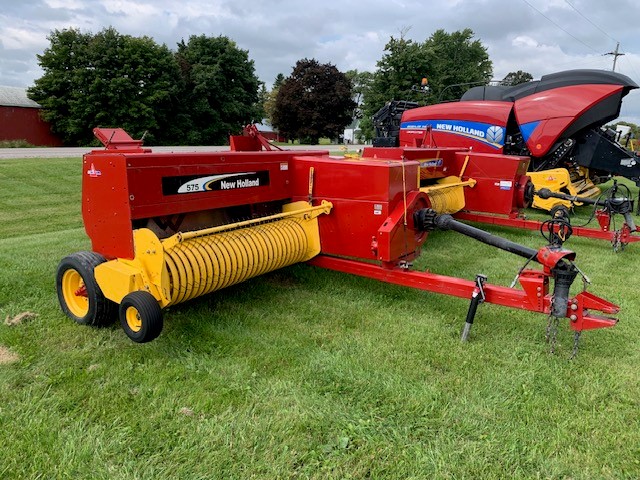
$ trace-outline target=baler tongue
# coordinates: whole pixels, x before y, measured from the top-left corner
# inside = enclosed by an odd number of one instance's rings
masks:
[[[543,271],[521,270],[518,275],[520,282],[532,302],[538,306],[544,305],[544,311],[549,314],[549,321],[546,332],[546,338],[551,344],[551,351],[555,353],[557,329],[560,318],[570,318],[572,331],[575,331],[572,358],[576,356],[581,332],[585,330],[612,327],[617,323],[618,319],[591,313],[592,309],[609,315],[616,314],[620,311],[618,306],[585,290],[574,297],[570,297],[570,288],[578,274],[582,275],[586,287],[588,280],[573,263],[575,252],[563,249],[561,244],[551,244],[537,250],[527,247],[458,221],[448,214],[439,214],[431,209],[423,209],[415,213],[414,221],[419,229],[426,231],[438,229],[445,230],[452,230],[484,243],[527,259],[526,266],[531,260],[543,265]],[[491,287],[486,284],[487,276],[477,275],[471,301],[462,335],[463,342],[468,339],[478,305],[491,300],[487,294]],[[554,289],[547,302],[539,303],[542,297],[547,298],[548,288],[548,281],[551,277],[554,281]],[[543,281],[539,282],[542,275]]]

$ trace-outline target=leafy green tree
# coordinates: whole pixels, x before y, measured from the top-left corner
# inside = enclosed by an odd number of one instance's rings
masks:
[[[448,33],[441,29],[434,32],[424,45],[425,50],[430,57],[431,69],[428,73],[430,92],[429,103],[437,103],[447,101],[458,100],[463,93],[473,86],[489,83],[492,76],[492,64],[486,49],[479,40],[473,40],[474,34],[470,28],[463,29],[465,30]]]
[[[266,108],[269,98],[269,92],[266,88],[265,82],[260,82],[260,87],[258,93],[258,100],[256,106],[256,113],[254,117],[254,121],[258,122],[265,118],[266,114]]]
[[[282,73],[278,73],[276,77],[273,85],[273,89],[276,90],[281,86],[285,79],[284,75]]]
[[[285,79],[284,75],[280,72],[276,77],[271,91],[268,91],[264,103],[264,109],[266,118],[269,123],[272,123],[273,113],[275,109],[276,100],[279,89]]]
[[[352,120],[353,109],[356,105],[352,98],[352,85],[347,76],[330,63],[321,64],[314,59],[302,59],[297,62],[292,73],[279,87],[272,119],[273,125],[278,128],[281,134],[289,138],[295,138],[312,143],[317,143],[320,137],[334,138],[340,135],[344,129]]]
[[[389,101],[394,99],[412,101],[425,104],[425,93],[416,88],[421,79],[426,76],[430,68],[429,58],[424,51],[424,45],[403,37],[397,38],[392,37],[386,45],[384,55],[377,63],[378,68],[374,74],[369,88],[364,92],[362,112],[363,117],[360,124],[361,129],[366,138],[372,138],[373,134],[372,116]]]
[[[425,42],[415,42],[402,36],[398,38],[391,37],[385,48],[385,52],[377,64],[377,69],[370,87],[364,94],[363,116],[361,127],[367,138],[373,137],[372,116],[387,102],[394,99],[412,101],[422,104],[428,104],[457,99],[471,86],[488,82],[492,75],[492,65],[486,49],[479,40],[473,40],[474,35],[472,29],[466,29],[447,34],[443,29],[435,31]],[[421,84],[424,77],[428,82],[423,88]]]
[[[361,108],[364,97],[369,91],[371,88],[372,83],[374,79],[374,74],[367,71],[363,71],[359,72],[357,69],[346,71],[345,74],[352,84],[353,98],[356,104],[356,111],[354,116],[361,119],[362,113]]]
[[[53,131],[68,145],[87,145],[93,141],[92,129],[97,126],[122,127],[134,136],[140,136],[145,132],[149,133],[147,140],[164,141],[171,136],[172,112],[175,108],[179,77],[179,72],[172,53],[166,46],[157,44],[149,37],[133,37],[120,34],[112,28],[107,28],[95,35],[74,29],[54,30],[49,36],[50,45],[38,59],[44,73],[28,91],[29,97],[43,106],[42,115],[45,120],[51,123]]]
[[[188,42],[181,41],[178,45],[177,58],[181,69],[184,86],[182,96],[181,122],[185,122],[186,138],[189,144],[219,144],[227,141],[229,133],[239,132],[243,126],[254,121],[260,121],[262,117],[262,110],[259,104],[259,94],[260,82],[255,73],[254,62],[248,58],[248,52],[237,47],[236,43],[225,36],[212,37],[200,36],[190,36]]]
[[[503,79],[499,84],[506,86],[513,86],[528,82],[533,80],[533,76],[529,73],[521,70],[514,72],[509,72]]]

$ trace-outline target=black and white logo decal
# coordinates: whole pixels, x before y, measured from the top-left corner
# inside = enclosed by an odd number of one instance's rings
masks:
[[[162,182],[163,194],[166,195],[196,193],[211,191],[231,191],[235,190],[269,185],[269,171],[260,171],[258,172],[248,172],[198,176],[189,176],[163,177]]]

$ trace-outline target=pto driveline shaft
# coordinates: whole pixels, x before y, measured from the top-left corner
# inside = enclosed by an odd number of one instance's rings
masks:
[[[447,214],[435,215],[434,223],[435,227],[442,230],[452,230],[484,243],[514,254],[518,255],[527,259],[532,259],[536,261],[538,251],[533,249],[492,234],[488,232],[463,223],[456,220],[450,215]]]

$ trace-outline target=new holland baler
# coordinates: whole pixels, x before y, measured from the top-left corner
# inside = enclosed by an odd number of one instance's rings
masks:
[[[635,154],[619,145],[602,127],[619,116],[623,97],[639,86],[627,76],[614,72],[595,70],[574,70],[545,75],[540,79],[511,87],[501,86],[486,86],[470,88],[459,101],[406,110],[402,117],[399,135],[399,146],[421,146],[428,137],[436,146],[464,147],[480,152],[531,156],[530,170],[535,172],[560,167],[571,169],[587,168],[591,178],[619,175],[640,183],[640,162]]]
[[[526,203],[555,213],[558,207],[595,203],[601,207],[596,215],[600,229],[574,227],[574,234],[610,240],[617,248],[640,239],[633,235],[638,229],[629,214],[634,203],[622,185],[609,193],[609,199],[593,184],[613,176],[623,176],[640,185],[640,157],[615,142],[615,133],[603,127],[619,116],[622,98],[639,86],[628,77],[619,73],[596,70],[573,70],[544,76],[539,80],[511,87],[501,86],[486,86],[470,88],[459,101],[407,109],[404,102],[398,107],[394,119],[378,125],[379,138],[374,141],[374,146],[387,149],[384,154],[396,159],[405,156],[419,160],[426,170],[443,172],[432,167],[438,163],[446,167],[446,150],[530,157]],[[492,204],[490,196],[466,209],[457,217],[485,223],[494,223],[538,230],[540,222],[524,220],[520,205],[514,204],[511,212],[497,212],[485,206]],[[612,220],[617,213],[626,217],[620,228],[614,228]],[[561,195],[538,195],[544,189]],[[375,149],[369,149],[367,155],[375,155]],[[509,171],[501,175],[508,181]],[[506,213],[507,219],[495,213]],[[434,177],[427,172],[425,179]]]
[[[535,250],[460,223],[445,213],[448,203],[457,200],[419,190],[420,163],[416,161],[374,157],[355,160],[329,156],[325,151],[276,151],[250,127],[243,136],[231,137],[231,151],[204,153],[154,153],[118,129],[95,129],[106,148],[88,153],[83,158],[82,214],[93,251],[73,253],[60,262],[57,273],[57,293],[63,312],[79,324],[106,325],[118,316],[125,333],[136,342],[148,342],[159,335],[163,326],[162,309],[210,293],[282,267],[301,262],[404,286],[471,299],[463,336],[467,337],[477,307],[482,301],[546,314],[554,325],[562,318],[568,318],[577,339],[581,331],[613,326],[619,307],[585,290],[572,297],[568,290],[579,272],[573,263],[575,254],[554,243]],[[453,230],[541,265],[541,269],[523,268],[518,276],[522,289],[490,285],[481,274],[475,279],[460,279],[412,269],[412,261],[419,255],[430,232],[439,229]],[[478,165],[486,154],[453,155],[459,165]],[[527,159],[499,158],[515,172],[526,168]],[[512,204],[513,189],[497,201]],[[492,184],[477,174],[478,188]]]

